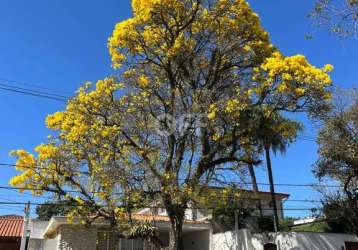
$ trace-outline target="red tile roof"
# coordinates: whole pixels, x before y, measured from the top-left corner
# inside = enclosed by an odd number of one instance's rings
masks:
[[[22,236],[23,226],[23,218],[22,216],[12,215],[6,215],[4,216],[0,216],[0,237],[20,237]]]

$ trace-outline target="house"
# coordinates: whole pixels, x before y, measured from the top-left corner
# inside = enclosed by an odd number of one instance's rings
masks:
[[[43,250],[47,249],[51,250],[53,249],[57,249],[56,247],[57,241],[54,239],[48,239],[44,240],[43,235],[43,234],[45,230],[48,226],[49,225],[49,221],[43,221],[36,219],[30,219],[29,225],[30,237],[29,241],[28,248],[27,250]]]
[[[109,227],[108,223],[104,221],[97,221],[89,227],[86,227],[80,224],[80,222],[75,220],[73,223],[69,224],[65,217],[52,217],[43,233],[43,250],[130,250],[157,250],[154,246],[146,242],[139,239],[132,240],[120,239],[116,240]],[[197,222],[199,221],[186,220],[183,227],[184,243],[185,249],[192,250],[206,250],[210,249],[211,225],[207,221]],[[169,232],[170,224],[167,216],[155,216],[139,215],[135,218],[138,220],[152,221],[159,229],[161,241],[167,245],[169,241]]]
[[[332,250],[353,250],[358,242],[357,236],[345,234],[311,233],[303,232],[263,233],[253,233],[248,229],[220,232],[215,232],[211,217],[208,211],[204,209],[199,209],[189,206],[186,212],[183,228],[183,241],[185,250],[256,250],[277,249],[288,250],[299,249],[306,250],[323,249]],[[157,248],[149,243],[140,239],[118,239],[111,230],[108,222],[102,219],[97,220],[89,226],[85,226],[81,224],[79,219],[76,219],[70,224],[65,217],[55,216],[49,221],[30,220],[30,231],[29,250],[157,250]],[[165,245],[169,245],[169,235],[170,223],[166,211],[158,205],[157,209],[143,208],[133,215],[133,220],[152,222],[159,230],[159,236]],[[246,190],[241,190],[241,197],[243,202],[248,206],[257,206],[257,202],[259,201],[265,215],[268,216],[272,215],[270,203],[271,197],[269,192],[260,192],[256,193]],[[281,208],[284,201],[288,198],[288,194],[276,194],[278,207]],[[280,217],[285,216],[281,212]]]
[[[358,236],[347,234],[317,233],[297,232],[261,233],[252,233],[246,229],[235,231],[231,231],[214,234],[210,223],[187,220],[184,225],[183,232],[184,250],[273,250],[277,249],[286,250],[356,250],[358,245]],[[44,231],[42,248],[30,248],[30,250],[136,250],[157,250],[157,248],[139,239],[133,240],[120,239],[116,241],[114,236],[109,230],[108,224],[104,223],[97,223],[87,228],[80,225],[79,221],[69,225],[65,217],[53,217]],[[150,217],[141,215],[136,219],[140,218],[148,220],[152,219],[160,229],[160,236],[164,243],[168,245],[168,230],[169,228],[168,217],[159,215]]]
[[[23,229],[23,223],[24,221],[22,216],[14,215],[7,215],[3,216],[0,216],[0,249],[3,250],[19,250],[20,248],[21,240]]]
[[[43,222],[36,220],[31,220],[30,225],[30,233],[29,250],[129,250],[157,250],[154,246],[139,239],[134,240],[116,239],[110,229],[108,222],[102,220],[98,220],[90,226],[86,227],[82,225],[78,219],[69,224],[65,217],[57,216],[51,218],[50,222]],[[188,206],[185,216],[185,222],[183,228],[183,238],[185,250],[211,250],[214,232],[210,214],[207,209],[200,209]],[[138,211],[133,215],[134,219],[151,222],[159,228],[160,238],[166,246],[169,242],[169,235],[170,223],[165,209],[159,206],[154,210],[151,208],[144,208]],[[248,190],[239,190],[241,195],[239,200],[247,206],[256,208],[258,202],[260,202],[264,215],[268,216],[272,216],[271,197],[269,192],[261,192],[255,193]],[[276,193],[278,208],[282,208],[284,201],[290,196],[287,194],[282,194]],[[284,216],[281,211],[280,217]]]
[[[253,208],[253,215],[259,216],[259,207],[261,207],[262,215],[266,217],[273,217],[273,209],[272,202],[271,193],[262,191],[255,192],[251,190],[241,189],[237,189],[234,191],[240,194],[238,202],[242,203],[242,206],[246,208]],[[186,219],[195,220],[205,220],[210,219],[209,209],[196,208],[192,208],[187,210],[185,215]],[[289,194],[281,193],[275,193],[277,208],[279,212],[278,215],[279,219],[285,218],[284,217],[283,203],[289,198]],[[167,216],[165,208],[162,208],[156,204],[156,208],[154,210],[150,208],[145,208],[137,212],[137,214],[148,214],[146,215],[154,214],[163,216]],[[211,191],[223,190],[220,188],[215,188],[211,187]]]

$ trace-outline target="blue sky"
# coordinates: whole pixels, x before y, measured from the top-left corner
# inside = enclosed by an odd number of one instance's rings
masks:
[[[26,83],[23,87],[36,85],[55,90],[59,94],[71,95],[85,81],[94,81],[113,73],[106,45],[107,40],[116,22],[131,16],[129,0],[105,0],[101,1],[89,0],[66,1],[62,0],[39,0],[35,1],[19,0],[3,0],[0,4],[0,83],[8,83],[6,79]],[[300,53],[306,55],[312,63],[319,66],[330,63],[336,67],[332,75],[336,86],[347,88],[357,86],[358,73],[356,69],[358,54],[357,40],[340,40],[324,30],[315,29],[306,17],[313,4],[312,0],[291,1],[283,0],[268,1],[250,0],[250,4],[260,16],[264,26],[270,34],[273,43],[288,55]],[[14,163],[14,159],[8,156],[9,150],[22,148],[30,151],[38,144],[45,141],[49,132],[44,125],[46,115],[65,108],[63,103],[24,95],[0,91],[1,120],[0,125],[0,163]],[[300,139],[288,149],[286,155],[274,157],[274,175],[276,183],[307,183],[316,182],[311,172],[311,166],[316,158],[316,146],[314,142]],[[318,197],[318,193],[309,188],[292,188],[279,186],[278,191],[291,193],[293,199],[309,199]],[[0,190],[0,201],[13,200],[28,200],[33,198],[27,194],[20,196],[16,192]],[[6,186],[10,177],[16,172],[8,167],[0,167],[0,185]],[[21,206],[0,206],[0,214],[11,213],[21,213]],[[287,207],[312,207],[312,204],[300,203],[287,203]],[[311,125],[307,124],[305,135],[314,136],[315,132]],[[258,171],[260,181],[266,182],[266,172]],[[313,33],[314,37],[311,41],[305,39],[306,33]],[[305,215],[305,212],[287,212],[288,215]]]

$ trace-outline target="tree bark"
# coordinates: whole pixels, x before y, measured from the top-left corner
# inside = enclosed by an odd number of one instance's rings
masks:
[[[248,164],[248,169],[250,174],[252,185],[253,190],[258,199],[258,204],[259,214],[261,218],[263,215],[262,210],[261,201],[259,197],[259,190],[257,182],[254,167],[252,163]]]
[[[182,231],[184,218],[185,212],[185,208],[184,210],[179,212],[174,215],[169,215],[170,221],[171,223],[171,227],[169,231],[169,250],[184,250],[183,240],[183,236]]]
[[[274,228],[276,233],[278,230],[279,223],[278,218],[277,205],[276,203],[275,190],[273,178],[272,168],[270,154],[270,148],[269,146],[265,146],[265,152],[267,168],[269,179],[270,188],[271,198],[273,208],[274,222]]]

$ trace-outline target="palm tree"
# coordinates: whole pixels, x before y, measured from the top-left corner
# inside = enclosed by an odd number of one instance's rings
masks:
[[[251,180],[252,188],[257,198],[259,197],[259,189],[258,187],[256,175],[254,167],[259,164],[260,164],[260,161],[256,160],[257,156],[257,152],[256,152],[252,149],[251,149],[246,152],[248,158],[247,165],[247,166]],[[259,212],[260,217],[264,216],[263,215],[262,210],[261,201],[262,200],[258,199],[258,204],[257,204]]]
[[[257,138],[259,144],[262,148],[265,156],[267,170],[268,174],[270,190],[272,206],[273,207],[274,225],[275,232],[276,230],[277,232],[279,224],[277,206],[275,194],[275,188],[273,176],[271,157],[271,151],[275,154],[278,152],[284,154],[286,150],[290,143],[294,141],[298,133],[301,129],[301,124],[295,121],[290,120],[284,117],[277,113],[271,113],[269,116],[262,113],[261,112],[258,125]]]

